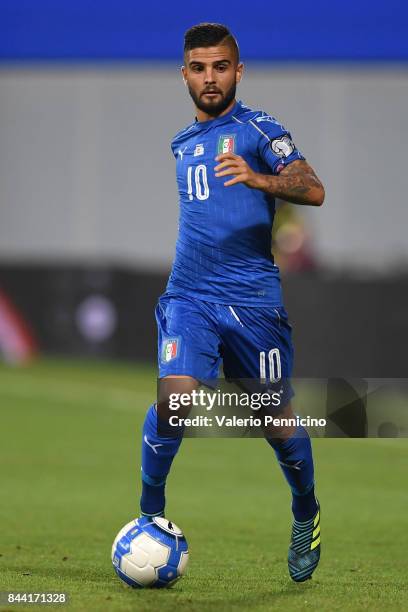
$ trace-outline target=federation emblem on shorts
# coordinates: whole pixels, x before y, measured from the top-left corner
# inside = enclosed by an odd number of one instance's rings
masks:
[[[223,135],[225,136],[220,136],[218,142],[218,154],[230,153],[234,153],[235,151],[235,136],[233,135]]]
[[[163,343],[162,352],[162,362],[168,362],[177,357],[178,347],[178,338],[171,338],[173,339],[168,339]]]

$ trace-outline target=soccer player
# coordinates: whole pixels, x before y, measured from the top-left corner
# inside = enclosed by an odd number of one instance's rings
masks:
[[[178,133],[172,142],[180,200],[179,232],[175,258],[166,291],[160,298],[156,310],[159,340],[159,381],[175,394],[193,390],[203,381],[216,379],[222,359],[225,377],[231,379],[290,379],[293,357],[290,326],[282,302],[279,272],[271,253],[271,232],[275,209],[275,197],[300,205],[320,206],[324,199],[324,189],[316,174],[296,147],[289,132],[267,112],[251,109],[236,99],[236,87],[242,77],[243,69],[236,40],[224,25],[205,23],[193,27],[185,33],[182,75],[195,106],[196,120]],[[275,453],[292,493],[293,524],[288,559],[289,573],[293,580],[300,582],[310,578],[320,559],[320,509],[314,491],[314,473],[310,438],[305,428],[288,426],[267,434],[266,438]],[[182,440],[182,428],[166,436],[155,404],[147,412],[143,430],[141,512],[144,517],[164,516],[166,478]],[[293,415],[289,400],[283,411],[286,416]]]

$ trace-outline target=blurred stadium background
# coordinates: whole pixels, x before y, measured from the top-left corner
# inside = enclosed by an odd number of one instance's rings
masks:
[[[404,3],[345,0],[338,2],[290,3],[277,8],[261,3],[206,3],[204,8],[187,2],[138,4],[130,0],[71,0],[26,2],[22,0],[0,1],[0,346],[4,359],[16,363],[35,353],[155,362],[154,303],[164,287],[174,251],[178,217],[174,165],[169,146],[172,135],[192,120],[192,107],[179,75],[183,33],[190,25],[204,20],[226,22],[238,38],[247,70],[238,96],[251,106],[264,108],[289,126],[300,149],[304,151],[326,186],[326,204],[319,211],[284,206],[277,218],[273,248],[283,271],[286,304],[295,329],[296,374],[311,376],[405,376],[408,329],[408,208],[406,204],[406,152],[408,81],[408,8]]]

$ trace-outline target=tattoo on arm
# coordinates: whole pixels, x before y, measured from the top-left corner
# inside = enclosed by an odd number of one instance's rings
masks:
[[[264,184],[261,189],[269,194],[284,200],[298,204],[315,205],[321,205],[324,198],[324,189],[320,181],[311,167],[304,160],[298,160],[285,167],[278,176],[270,175],[264,175]]]

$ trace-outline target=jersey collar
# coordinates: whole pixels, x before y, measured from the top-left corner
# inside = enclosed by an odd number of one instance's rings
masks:
[[[200,122],[196,120],[194,126],[197,131],[211,127],[216,127],[222,124],[226,123],[230,121],[232,116],[240,113],[242,108],[242,101],[236,101],[236,102],[230,111],[226,114],[210,120]]]

